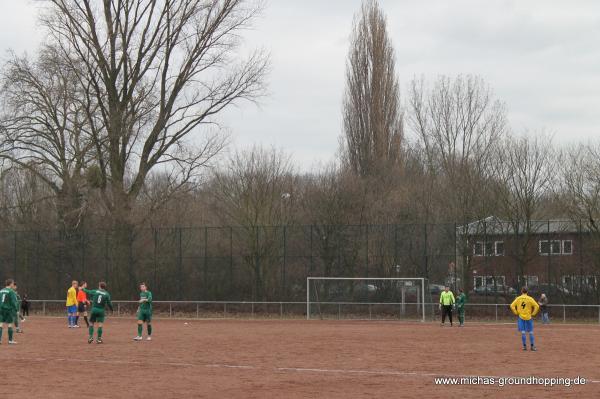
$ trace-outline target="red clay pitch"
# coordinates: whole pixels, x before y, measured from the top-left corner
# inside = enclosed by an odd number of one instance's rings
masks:
[[[104,330],[104,345],[87,344],[87,329],[67,329],[65,319],[31,317],[24,325],[25,333],[15,335],[19,343],[13,347],[6,344],[6,330],[0,348],[0,357],[3,398],[63,398],[67,395],[91,395],[95,398],[361,398],[477,397],[496,398],[589,398],[600,397],[600,327],[589,325],[536,325],[537,352],[522,352],[519,335],[514,325],[490,324],[472,324],[460,329],[445,327],[430,323],[348,321],[254,320],[155,320],[153,342],[132,342],[137,327],[134,320],[109,318]],[[502,377],[520,376],[555,377],[584,377],[589,381],[583,386],[441,386],[434,384],[434,378],[448,375]]]

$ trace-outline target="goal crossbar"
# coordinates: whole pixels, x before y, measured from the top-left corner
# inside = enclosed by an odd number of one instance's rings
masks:
[[[311,302],[310,297],[310,285],[311,281],[401,281],[420,282],[420,287],[422,322],[426,322],[425,284],[425,278],[403,278],[387,277],[383,278],[363,277],[312,277],[308,276],[306,283],[306,314],[307,320],[310,320],[310,306]]]

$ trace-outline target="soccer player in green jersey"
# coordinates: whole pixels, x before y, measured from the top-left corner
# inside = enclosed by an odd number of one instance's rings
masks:
[[[100,344],[102,343],[103,325],[105,318],[105,308],[108,307],[112,312],[113,310],[110,294],[106,290],[106,282],[100,282],[98,290],[89,290],[85,287],[83,291],[92,298],[92,307],[90,317],[89,336],[88,343],[93,343],[94,329],[97,326],[97,338],[96,342]]]
[[[4,324],[8,324],[8,344],[16,344],[17,342],[13,340],[13,330],[14,316],[17,311],[17,297],[14,290],[15,286],[14,280],[8,278],[5,283],[5,288],[0,291],[0,344],[1,341]]]
[[[137,313],[137,329],[138,333],[136,337],[134,337],[134,341],[140,341],[144,338],[142,336],[143,328],[143,323],[145,322],[147,326],[147,340],[151,342],[152,327],[151,323],[152,317],[152,293],[149,291],[145,282],[140,283],[140,296],[139,305]]]

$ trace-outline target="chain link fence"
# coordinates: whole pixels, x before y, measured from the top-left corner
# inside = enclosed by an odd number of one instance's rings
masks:
[[[600,263],[599,238],[581,223],[542,221],[526,231],[487,220],[473,223],[368,225],[248,226],[136,229],[128,232],[105,230],[71,232],[53,231],[0,231],[0,278],[14,277],[18,282],[20,293],[32,299],[62,299],[72,280],[86,280],[94,287],[98,281],[106,281],[113,298],[136,299],[138,282],[147,281],[156,298],[163,300],[285,302],[303,301],[307,276],[343,277],[422,277],[428,279],[434,300],[439,285],[450,284],[453,289],[464,287],[473,303],[500,303],[509,301],[521,285],[529,285],[535,294],[542,290],[548,293],[551,303],[580,304],[600,304]]]

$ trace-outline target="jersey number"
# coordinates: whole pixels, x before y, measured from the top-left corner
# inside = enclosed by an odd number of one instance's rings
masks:
[[[526,304],[527,303],[523,302],[521,304],[522,309],[525,309],[526,308]]]
[[[102,303],[102,296],[100,296],[102,295],[98,296],[97,303],[100,304]]]

